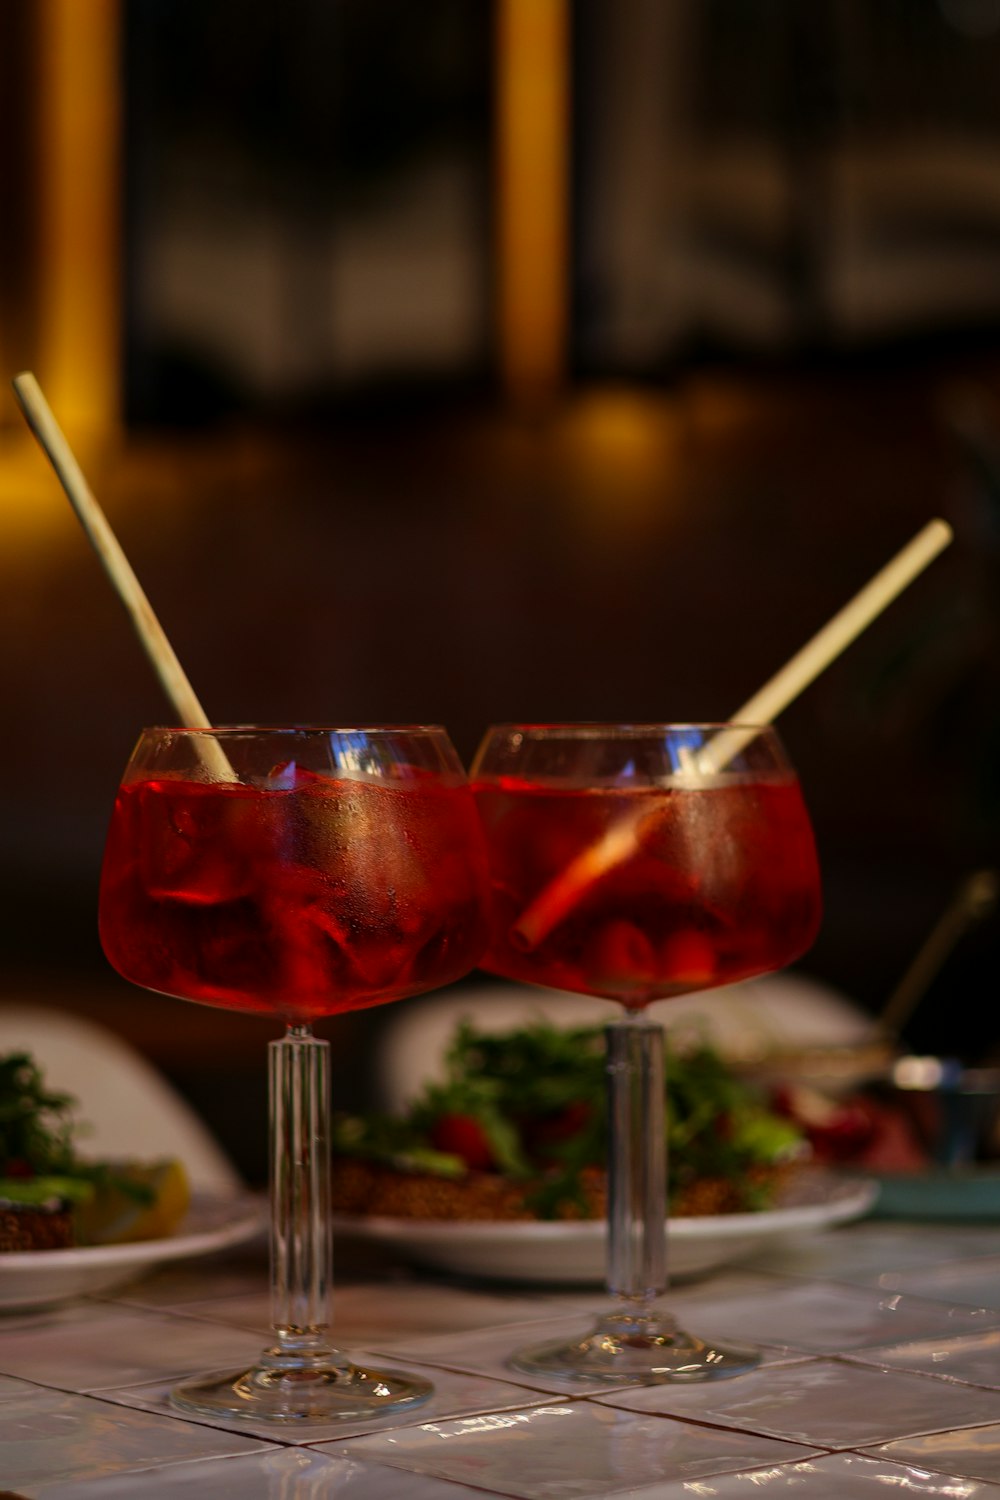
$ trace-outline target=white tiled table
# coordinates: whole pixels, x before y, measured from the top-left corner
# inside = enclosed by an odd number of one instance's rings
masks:
[[[255,1358],[268,1329],[266,1267],[260,1249],[167,1268],[106,1296],[0,1318],[0,1493],[38,1500],[156,1500],[183,1495],[199,1500],[474,1500],[493,1495],[553,1500],[616,1495],[645,1500],[790,1494],[797,1500],[878,1500],[888,1494],[1000,1500],[1000,1228],[893,1224],[872,1220],[785,1245],[725,1273],[675,1288],[668,1300],[696,1332],[759,1342],[766,1356],[756,1372],[704,1385],[576,1390],[509,1371],[505,1358],[520,1343],[580,1327],[603,1300],[598,1292],[477,1285],[424,1277],[348,1249],[338,1255],[334,1329],[342,1346],[431,1376],[436,1392],[425,1405],[370,1423],[287,1431],[183,1418],[169,1407],[166,1394],[179,1375]]]

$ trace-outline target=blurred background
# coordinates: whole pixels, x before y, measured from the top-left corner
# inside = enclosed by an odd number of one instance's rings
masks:
[[[491,720],[724,718],[762,683],[934,514],[952,521],[957,542],[781,720],[813,813],[826,881],[825,928],[801,967],[877,1013],[970,873],[1000,862],[1000,0],[381,0],[0,0],[0,366],[35,371],[208,711],[217,722],[443,721],[466,759]],[[265,1023],[145,994],[117,981],[98,950],[95,911],[104,829],[118,779],[139,728],[170,716],[123,613],[4,383],[0,399],[0,675],[5,713],[0,801],[1,998],[49,1000],[107,1021],[143,1049],[202,1108],[248,1175],[263,1176]],[[910,1025],[911,1045],[982,1059],[996,1052],[997,920],[990,912],[957,932]],[[363,1104],[377,1011],[330,1021],[338,1104]]]

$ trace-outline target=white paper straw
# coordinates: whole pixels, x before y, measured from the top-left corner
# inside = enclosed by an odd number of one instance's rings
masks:
[[[697,770],[706,776],[722,769],[754,736],[754,726],[773,723],[780,713],[835,660],[953,540],[952,528],[941,518],[932,519],[900,551],[771,678],[729,718],[732,724],[741,727],[721,732],[697,754]]]
[[[738,752],[754,738],[760,726],[771,722],[909,585],[952,540],[952,528],[942,519],[933,519],[731,718],[731,727],[723,730],[697,751],[682,759],[680,775],[696,782],[720,773]],[[515,940],[528,949],[536,946],[560,923],[599,878],[631,855],[635,847],[633,822],[625,820],[609,828],[605,835],[580,853],[544,888],[519,918],[511,932]]]
[[[141,643],[178,718],[178,727],[211,729],[210,722],[145,593],[83,473],[33,373],[23,372],[12,380],[14,392],[29,427],[45,453],[112,584],[123,603]],[[199,752],[214,776],[227,780],[239,780],[217,741],[208,736],[198,742]]]

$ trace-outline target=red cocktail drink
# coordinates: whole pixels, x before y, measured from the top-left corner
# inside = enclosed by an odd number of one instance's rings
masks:
[[[393,785],[292,772],[276,774],[274,787],[161,778],[126,782],[119,790],[108,838],[102,880],[100,924],[104,951],[121,974],[143,987],[216,1006],[303,1019],[351,1010],[414,994],[462,976],[475,963],[484,942],[484,920],[475,885],[469,881],[469,849],[476,847],[475,813],[465,786],[424,778]]]
[[[814,841],[796,778],[776,775],[754,780],[734,778],[702,787],[552,787],[510,777],[476,781],[474,790],[491,851],[493,939],[481,966],[504,975],[569,991],[603,996],[635,1009],[657,999],[730,983],[784,966],[810,947],[819,922],[819,889]]]
[[[794,772],[770,725],[688,724],[506,724],[489,730],[472,765],[472,782],[490,854],[491,942],[481,966],[505,977],[613,1001],[616,1018],[606,1029],[609,1139],[608,1204],[608,1288],[616,1301],[589,1331],[522,1349],[512,1358],[516,1370],[582,1381],[635,1380],[646,1382],[707,1380],[753,1368],[760,1354],[738,1345],[715,1345],[687,1333],[656,1303],[667,1283],[663,1029],[649,1009],[650,1002],[726,985],[778,969],[804,953],[817,933],[820,911],[819,874],[810,823]]]
[[[290,1424],[360,1420],[426,1400],[433,1386],[423,1375],[355,1363],[330,1341],[330,1042],[312,1035],[313,1019],[411,996],[458,978],[478,960],[486,943],[486,853],[475,804],[454,748],[440,726],[153,728],[143,731],[126,768],[111,818],[101,882],[99,923],[106,956],[134,984],[204,1004],[280,1017],[285,1034],[268,1045],[272,1319],[274,1341],[252,1366],[184,1380],[170,1399],[185,1412]]]

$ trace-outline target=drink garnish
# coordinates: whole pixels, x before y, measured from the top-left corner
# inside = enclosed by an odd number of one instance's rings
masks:
[[[580,852],[539,895],[521,915],[509,931],[513,946],[529,951],[537,947],[578,903],[584,894],[607,872],[632,855],[636,846],[636,830],[634,818],[625,817],[606,831],[602,837]]]

